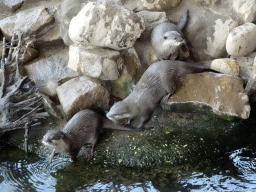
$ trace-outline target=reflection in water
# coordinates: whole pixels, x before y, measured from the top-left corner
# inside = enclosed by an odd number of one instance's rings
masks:
[[[234,165],[238,170],[239,174],[235,177],[231,176],[226,176],[226,174],[221,173],[213,175],[209,177],[206,174],[202,173],[192,175],[189,179],[178,182],[183,186],[183,188],[189,191],[256,191],[256,158],[254,153],[251,154],[250,157],[243,156],[243,152],[247,149],[243,148],[233,151],[229,157],[232,161]],[[251,157],[252,154],[255,157]]]

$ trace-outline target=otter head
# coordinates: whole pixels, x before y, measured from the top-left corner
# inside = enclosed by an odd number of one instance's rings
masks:
[[[181,34],[176,31],[170,31],[166,32],[163,36],[163,40],[162,38],[163,44],[163,46],[167,48],[172,47],[180,47],[184,42],[185,44],[185,41],[181,35]]]
[[[55,148],[56,153],[66,153],[66,151],[67,139],[65,135],[62,131],[58,130],[50,130],[44,135],[42,143],[45,145],[52,146]]]
[[[117,120],[128,118],[133,118],[132,114],[131,113],[130,106],[128,106],[125,102],[121,101],[120,101],[118,102],[117,102],[112,106],[110,110],[106,115],[109,119],[116,123],[119,121]]]

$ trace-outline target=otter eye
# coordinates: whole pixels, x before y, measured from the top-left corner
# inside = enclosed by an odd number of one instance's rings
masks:
[[[167,36],[164,36],[165,41],[167,38]]]

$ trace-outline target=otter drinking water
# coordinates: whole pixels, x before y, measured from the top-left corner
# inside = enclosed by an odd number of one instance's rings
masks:
[[[165,22],[158,25],[153,29],[151,36],[151,43],[154,50],[156,54],[156,57],[160,60],[175,60],[176,58],[179,54],[180,49],[184,43],[185,47],[186,46],[186,42],[183,36],[181,31],[182,31],[186,24],[188,19],[188,9],[184,15],[183,15],[181,19],[177,25],[170,23]]]
[[[126,128],[118,124],[113,123],[112,121],[105,117],[105,115],[100,112],[96,112],[89,109],[85,109],[75,114],[67,123],[62,130],[51,130],[47,132],[43,139],[43,144],[52,146],[55,148],[50,156],[49,164],[51,162],[55,155],[61,153],[65,154],[70,155],[73,162],[75,162],[77,157],[78,153],[83,145],[87,143],[92,145],[86,149],[86,157],[92,157],[94,153],[94,149],[101,131],[103,127],[104,128],[114,129],[128,131],[135,130],[137,129]]]
[[[138,119],[138,123],[137,127],[139,128],[143,126],[151,119],[155,106],[162,100],[167,100],[176,90],[178,81],[181,76],[191,73],[212,72],[220,73],[212,69],[190,64],[185,62],[180,61],[176,61],[164,60],[165,61],[160,61],[153,64],[146,70],[130,95],[123,100],[116,103],[111,107],[109,111],[106,116],[114,122],[118,122],[119,120],[127,118],[130,122],[134,119]]]

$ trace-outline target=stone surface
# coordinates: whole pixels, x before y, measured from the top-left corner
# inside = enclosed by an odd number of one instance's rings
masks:
[[[165,12],[159,12],[145,11],[141,11],[137,13],[139,16],[143,18],[146,28],[142,34],[141,35],[140,40],[145,40],[150,38],[151,34],[153,28],[159,24],[165,22],[169,21],[168,20],[167,16]]]
[[[135,49],[140,59],[142,66],[149,66],[153,63],[154,63],[158,60],[156,56],[156,54],[152,47],[150,40],[146,41],[137,41],[134,46]]]
[[[251,101],[255,102],[256,100],[256,76],[254,73],[254,76],[249,79],[247,84],[246,85],[245,90],[247,93]]]
[[[226,49],[228,54],[232,56],[244,56],[254,51],[256,47],[256,35],[255,37],[256,31],[256,25],[252,23],[246,23],[233,29],[228,36],[226,43]]]
[[[70,38],[68,33],[69,27],[70,22],[72,18],[78,14],[79,12],[89,0],[64,0],[63,1],[61,5],[61,27],[60,25],[61,36],[63,40],[66,45],[70,45],[74,43],[72,41]],[[93,0],[90,0],[91,1]]]
[[[251,78],[256,74],[256,68],[254,63],[255,55],[256,57],[256,52],[254,52],[244,57],[230,57],[235,60],[236,60],[237,64],[239,65],[240,71],[240,77],[242,78],[246,81],[247,81]]]
[[[222,58],[224,59],[218,59],[207,61],[202,62],[203,65],[210,68],[218,71],[225,74],[232,75],[236,76],[237,78],[240,74],[240,71],[238,63],[237,64],[236,60],[227,58]]]
[[[0,0],[0,10],[2,9],[6,11],[7,10],[13,12],[14,12],[23,4],[25,0]]]
[[[77,76],[80,75],[76,72],[72,70],[67,67],[68,61],[68,49],[64,49],[57,54],[51,56],[47,58],[32,62],[31,64],[24,66],[27,71],[29,78],[31,78],[36,84],[40,91],[49,96],[54,96],[56,93],[56,85],[58,81],[64,78]]]
[[[256,2],[251,0],[230,0],[231,4],[232,2],[232,7],[233,9],[236,13],[241,19],[244,23],[249,22],[255,22],[256,14]]]
[[[120,76],[119,72],[122,67],[123,63],[123,59],[121,54],[117,51],[111,50],[95,47],[87,48],[82,46],[72,45],[71,45],[69,49],[69,60],[68,67],[73,70],[90,77],[105,80],[115,80]]]
[[[246,119],[249,117],[251,108],[249,103],[249,99],[243,87],[243,79],[232,76],[222,74],[206,73],[201,73],[199,74],[190,74],[182,79],[180,88],[176,92],[163,107],[167,107],[174,112],[204,111],[212,111],[218,115],[222,118],[229,120],[240,119]]]
[[[14,15],[1,20],[0,21],[0,28],[3,34],[6,38],[10,39],[13,34],[18,31],[20,31],[24,34],[23,37],[27,35],[33,35],[37,36],[41,33],[45,33],[45,31],[50,24],[54,22],[54,18],[49,14],[47,8],[41,7],[35,7],[37,8],[33,8],[22,11]]]
[[[181,2],[181,0],[135,0],[137,1],[131,0],[125,0],[127,1],[119,0],[110,0],[111,2],[119,4],[124,6],[131,10],[136,11],[148,10],[153,11],[158,11],[169,10],[169,9],[177,7]],[[107,1],[105,0],[99,0],[102,2]]]
[[[118,5],[106,2],[107,3],[89,2],[83,8],[78,14],[78,15],[71,20],[69,30],[69,35],[72,41],[79,44],[98,46],[102,47],[106,47],[118,50],[126,49],[133,46],[137,38],[139,38],[145,27],[143,19],[133,12],[125,8]]]
[[[75,78],[68,81],[57,88],[57,92],[60,102],[65,113],[67,118],[69,119],[76,113],[82,109],[88,108],[93,106],[95,105],[98,107],[102,107],[106,109],[108,108],[109,100],[109,94],[105,87],[97,80],[85,76],[81,76],[76,78]]]
[[[31,61],[35,59],[39,56],[39,51],[32,47],[28,47],[24,56],[24,59],[23,64],[26,64]],[[22,52],[25,48],[25,47],[24,45],[22,48]]]
[[[223,56],[223,53],[225,53],[225,48],[226,44],[225,43],[229,34],[234,28],[238,26],[238,24],[235,20],[231,19],[224,20],[220,19],[218,19],[215,21],[215,25],[213,27],[213,34],[210,35],[212,36],[208,36],[206,37],[207,41],[207,47],[204,51],[204,53],[214,58],[217,58]]]

